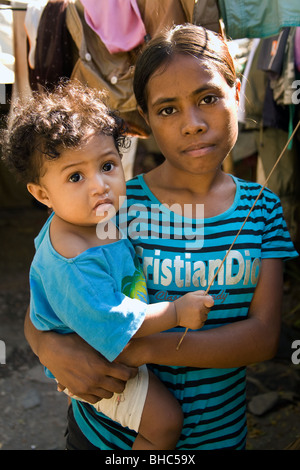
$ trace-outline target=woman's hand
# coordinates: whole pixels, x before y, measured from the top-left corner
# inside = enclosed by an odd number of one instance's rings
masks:
[[[148,347],[150,353],[152,338],[161,337],[161,333],[151,335],[140,338],[135,338],[131,339],[129,343],[125,347],[121,353],[116,359],[115,362],[125,364],[129,367],[138,367],[149,362],[147,359],[147,355]]]
[[[81,338],[75,334],[71,334],[63,335],[52,332],[44,332],[36,330],[32,324],[27,313],[25,324],[25,335],[34,352],[38,356],[41,363],[50,370],[57,380],[59,389],[67,388],[73,394],[93,404],[103,398],[110,398],[114,392],[121,393],[124,389],[127,380],[136,375],[136,369],[117,363],[111,363],[90,346]]]
[[[55,349],[47,353],[46,365],[51,371],[58,381],[58,385],[59,389],[68,388],[69,392],[93,404],[103,398],[110,398],[114,392],[120,393],[124,390],[127,380],[136,375],[136,369],[126,367],[125,365],[116,363],[111,363],[91,347],[77,335],[72,334],[70,335],[56,335],[60,337],[51,338],[51,342],[55,341]],[[63,338],[62,351],[58,353],[59,347],[58,343]],[[43,355],[41,360],[42,363]]]

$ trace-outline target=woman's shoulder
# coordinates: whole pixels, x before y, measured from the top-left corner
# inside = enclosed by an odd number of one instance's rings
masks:
[[[127,190],[134,189],[134,188],[138,189],[142,189],[143,175],[144,174],[140,174],[135,176],[126,182],[126,184]]]
[[[259,198],[257,199],[273,202],[280,202],[279,197],[272,191],[267,187],[255,181],[248,181],[244,179],[234,176],[232,176],[236,184],[239,189],[241,197],[246,197],[250,199],[254,199]]]
[[[129,180],[126,183],[126,191],[127,201],[136,203],[140,202],[142,203],[146,201],[148,201],[150,193],[149,189],[146,182],[145,183],[144,174],[140,174]]]

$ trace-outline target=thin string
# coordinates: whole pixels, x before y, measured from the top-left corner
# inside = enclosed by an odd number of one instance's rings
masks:
[[[300,125],[300,120],[299,120],[294,130],[287,141],[287,142],[276,161],[264,183],[260,191],[248,213],[241,227],[235,237],[227,252],[218,269],[215,274],[206,290],[204,295],[207,295],[212,285],[224,263],[228,255],[231,250],[248,219],[256,204],[267,184],[283,155],[292,140],[298,129]],[[188,328],[186,328],[175,350],[179,350],[179,349],[184,338],[188,331]]]

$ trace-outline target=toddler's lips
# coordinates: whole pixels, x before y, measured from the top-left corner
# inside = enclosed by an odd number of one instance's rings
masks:
[[[104,202],[96,205],[94,210],[96,211],[96,215],[98,216],[102,216],[107,215],[113,211],[114,213],[115,211],[115,209],[112,203],[110,202]]]

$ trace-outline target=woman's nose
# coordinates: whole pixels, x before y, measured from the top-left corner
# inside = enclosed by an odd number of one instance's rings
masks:
[[[207,125],[200,112],[198,108],[197,109],[193,108],[194,109],[189,109],[185,114],[184,112],[182,128],[182,133],[188,135],[194,135],[196,134],[205,132],[207,129]]]

